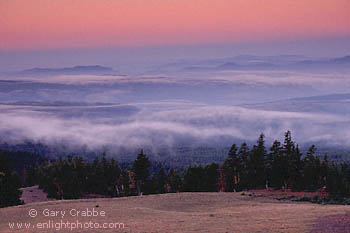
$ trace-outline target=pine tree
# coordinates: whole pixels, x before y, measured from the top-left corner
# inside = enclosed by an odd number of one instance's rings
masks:
[[[166,186],[168,183],[168,179],[167,175],[164,170],[164,168],[162,168],[159,170],[158,179],[158,193],[166,193],[166,191],[167,193]]]
[[[302,171],[303,167],[301,158],[302,154],[299,149],[299,147],[297,144],[295,148],[292,152],[289,163],[290,173],[290,187],[293,191],[297,191],[302,190]]]
[[[285,134],[284,144],[282,150],[282,159],[281,164],[284,171],[283,173],[282,171],[283,183],[283,189],[287,189],[291,188],[293,181],[294,183],[294,178],[293,176],[295,168],[293,162],[293,157],[295,153],[295,144],[292,140],[290,131],[287,131]]]
[[[265,160],[266,154],[265,145],[264,134],[261,134],[258,139],[257,143],[253,148],[250,154],[249,164],[248,169],[248,174],[249,178],[250,188],[261,188],[265,187],[266,181],[266,177]]]
[[[218,185],[219,175],[218,168],[219,170],[219,165],[215,163],[211,163],[211,164],[206,165],[204,169],[205,177],[205,186],[204,190],[207,192],[214,192],[218,190]]]
[[[284,178],[284,173],[285,171],[283,167],[283,163],[282,150],[281,144],[279,141],[275,140],[272,146],[271,146],[267,161],[267,172],[270,186],[274,188],[275,189],[279,189],[282,187]]]
[[[204,170],[202,166],[190,166],[184,171],[183,190],[186,192],[201,192],[205,191],[205,174]]]
[[[239,159],[237,155],[237,149],[236,144],[233,144],[230,149],[228,154],[228,158],[226,158],[223,164],[223,169],[225,176],[225,190],[230,192],[235,191],[237,187],[236,187],[239,182],[238,178],[239,176],[238,168],[239,164]]]
[[[174,169],[170,169],[168,176],[168,181],[170,188],[170,192],[178,192],[183,189],[183,182],[182,182],[180,174]]]
[[[137,188],[139,195],[142,191],[142,187],[143,185],[147,180],[149,176],[150,162],[148,158],[143,152],[143,150],[142,149],[136,160],[134,161],[132,169],[135,175],[135,179]]]
[[[248,172],[249,163],[250,151],[248,145],[244,142],[243,142],[240,147],[238,152],[238,156],[240,163],[238,168],[240,181],[239,184],[239,190],[243,190],[248,188],[249,187]]]
[[[319,179],[317,172],[317,165],[318,161],[316,160],[315,153],[316,148],[313,144],[309,149],[306,156],[305,157],[303,162],[304,166],[303,168],[304,174],[303,180],[304,182],[304,189],[308,191],[315,191],[317,188],[317,186]]]

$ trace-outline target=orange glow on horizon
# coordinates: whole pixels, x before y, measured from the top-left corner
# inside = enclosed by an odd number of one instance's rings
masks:
[[[50,0],[14,0],[8,1],[0,0],[0,50],[67,48],[121,46],[139,46],[162,45],[220,43],[259,42],[279,40],[298,39],[305,39],[350,36],[350,22],[349,18],[350,6],[350,0],[309,0],[305,1],[287,0],[145,0],[63,0],[56,1]]]

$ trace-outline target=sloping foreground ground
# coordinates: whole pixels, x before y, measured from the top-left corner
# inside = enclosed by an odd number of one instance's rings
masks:
[[[350,213],[346,214],[340,214],[328,216],[323,217],[319,219],[318,223],[314,226],[312,231],[310,232],[313,233],[329,233],[333,232],[350,233]]]
[[[55,201],[25,204],[25,205],[0,209],[0,232],[134,232],[299,232],[309,232],[318,228],[319,221],[333,215],[345,215],[350,213],[350,206],[330,205],[322,205],[307,203],[295,203],[281,202],[266,198],[256,198],[238,193],[175,193],[169,194],[144,196],[138,197],[94,199],[67,201]],[[97,210],[99,216],[74,216],[79,210],[81,215],[87,214],[87,209],[92,212]],[[120,225],[115,225],[114,229],[97,229],[97,223],[102,227],[111,227],[110,223],[124,223],[124,228]],[[74,224],[81,228],[70,230],[68,226],[63,226],[60,222]],[[29,217],[30,209],[32,214],[36,211],[37,217]],[[23,223],[22,229],[18,229],[17,223]],[[94,223],[93,227],[87,228],[90,222]],[[52,216],[45,216],[49,210]],[[61,211],[66,211],[62,218]],[[15,225],[10,228],[9,223]],[[24,229],[25,222],[28,228]],[[327,232],[335,232],[331,230]]]

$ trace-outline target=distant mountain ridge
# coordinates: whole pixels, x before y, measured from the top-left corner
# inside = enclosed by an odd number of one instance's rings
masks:
[[[333,59],[334,62],[341,63],[345,63],[343,62],[347,63],[350,63],[350,56],[344,56],[344,57]]]
[[[311,66],[316,65],[322,65],[331,66],[336,65],[334,66],[343,65],[349,65],[350,67],[350,56],[346,56],[342,57],[329,59],[313,60],[304,60],[297,63],[294,65],[307,65]]]
[[[261,56],[242,55],[234,57],[223,59],[212,60],[210,65],[208,61],[204,60],[183,68],[182,70],[187,71],[195,71],[238,70],[305,70],[316,70],[331,69],[350,70],[350,57],[349,55],[341,57],[335,58],[313,59],[301,56],[294,55],[274,56]]]
[[[239,69],[248,70],[271,69],[307,69],[305,70],[312,69],[324,69],[331,68],[346,69],[350,69],[350,56],[344,56],[344,57],[325,59],[313,59],[297,61],[283,63],[281,64],[274,63],[270,61],[266,61],[262,58],[263,59],[249,60],[245,61],[247,64],[241,65],[236,62],[230,62],[216,67],[216,69]]]
[[[93,103],[83,102],[76,102],[56,101],[15,101],[17,102],[4,103],[0,103],[1,104],[5,105],[24,106],[41,106],[45,107],[50,106],[108,106],[115,105],[117,104],[111,103],[105,103],[97,102]]]
[[[241,105],[244,107],[263,110],[277,111],[296,112],[310,112],[319,113],[336,114],[340,114],[343,116],[350,116],[350,93],[341,93],[339,94],[334,94],[322,95],[306,97],[292,98],[283,100],[261,103]]]
[[[72,67],[54,68],[35,68],[24,70],[19,72],[19,74],[28,75],[35,75],[56,74],[108,74],[115,73],[115,72],[112,68],[98,65],[92,65],[88,66],[76,66]]]

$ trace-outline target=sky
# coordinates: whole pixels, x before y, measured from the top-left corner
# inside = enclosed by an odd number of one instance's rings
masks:
[[[346,0],[252,0],[117,0],[62,0],[58,1],[48,0],[0,0],[0,33],[1,37],[0,50],[15,50],[22,49],[37,50],[71,48],[112,47],[135,47],[174,45],[209,44],[282,41],[293,40],[328,39],[335,38],[350,37],[350,22],[349,17],[350,1]]]
[[[305,54],[315,56],[343,56],[350,53],[350,22],[349,18],[350,1],[345,0],[178,0],[11,0],[0,0],[0,71],[8,71],[39,66],[63,66],[89,63],[93,64],[112,65],[111,60],[118,62],[122,56],[124,61],[147,60],[152,53],[152,61],[160,61],[169,56],[178,58],[187,57],[191,54],[197,57],[218,57],[242,54]],[[58,57],[59,63],[53,60]]]

